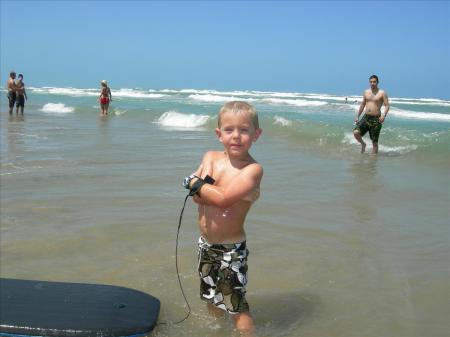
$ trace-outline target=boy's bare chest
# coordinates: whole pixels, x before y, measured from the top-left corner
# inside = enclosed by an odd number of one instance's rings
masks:
[[[241,173],[242,169],[235,168],[228,164],[221,163],[219,162],[220,163],[215,163],[213,166],[213,177],[216,181],[215,185],[220,186],[226,186]]]

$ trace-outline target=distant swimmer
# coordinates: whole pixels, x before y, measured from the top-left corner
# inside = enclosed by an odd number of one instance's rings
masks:
[[[389,111],[389,102],[387,94],[385,91],[378,88],[379,81],[377,75],[372,75],[369,79],[370,89],[365,90],[361,104],[355,122],[356,125],[353,132],[355,138],[361,145],[361,153],[364,153],[366,145],[362,138],[368,131],[373,145],[373,154],[378,154],[378,140],[382,125]],[[381,113],[381,108],[383,104],[385,105],[384,114]],[[365,108],[365,114],[359,121],[359,118]]]
[[[9,103],[9,112],[10,116],[13,112],[13,110],[16,100],[16,86],[15,82],[16,74],[13,70],[10,73],[9,79],[8,77],[6,88],[7,88],[7,95]]]
[[[108,115],[108,112],[109,104],[112,100],[111,90],[110,89],[107,84],[107,80],[102,80],[101,83],[101,92],[99,98],[100,105],[101,111],[101,115]]]
[[[17,101],[16,106],[16,114],[20,113],[19,112],[19,107],[21,111],[21,115],[23,115],[24,111],[25,100],[28,100],[25,88],[25,84],[23,81],[23,75],[19,73],[18,77],[18,81],[16,83],[16,88],[15,86],[16,92],[16,97]]]

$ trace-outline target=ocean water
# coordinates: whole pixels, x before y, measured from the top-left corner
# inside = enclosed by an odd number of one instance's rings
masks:
[[[41,87],[27,89],[29,99],[23,116],[8,116],[5,90],[1,92],[0,251],[0,273],[2,277],[112,284],[138,289],[158,297],[162,303],[160,321],[175,321],[183,318],[187,310],[176,280],[174,250],[177,223],[185,192],[181,186],[182,179],[196,168],[204,152],[222,149],[214,134],[217,112],[225,101],[240,99],[255,104],[264,133],[252,149],[252,153],[265,169],[261,197],[248,214],[246,227],[250,251],[248,299],[257,324],[258,336],[433,337],[448,336],[450,308],[449,298],[450,218],[450,100],[391,98],[391,110],[381,132],[379,156],[370,156],[370,141],[367,153],[361,154],[351,133],[360,98],[325,94],[246,91],[121,89],[112,91],[111,116],[99,117],[98,89]],[[179,262],[182,281],[192,309],[192,316],[185,323],[160,325],[150,336],[237,336],[229,319],[210,319],[198,295],[198,278],[195,271],[197,230],[195,205],[189,200],[184,216],[179,245]]]

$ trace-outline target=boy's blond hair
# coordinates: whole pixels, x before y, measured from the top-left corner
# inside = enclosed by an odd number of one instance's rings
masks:
[[[234,114],[247,114],[255,129],[259,129],[259,125],[258,116],[254,107],[246,102],[240,101],[232,101],[227,103],[220,109],[218,117],[218,127],[221,128],[221,119],[224,114],[230,112]]]

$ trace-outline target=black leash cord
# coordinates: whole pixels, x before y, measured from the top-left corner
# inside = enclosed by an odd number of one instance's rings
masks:
[[[180,213],[178,225],[176,238],[175,253],[175,263],[177,276],[179,284],[183,297],[188,308],[188,312],[186,316],[182,319],[178,321],[174,322],[160,322],[157,324],[177,324],[181,323],[187,319],[190,316],[191,312],[191,308],[185,294],[182,284],[179,272],[178,263],[178,250],[179,234],[183,215],[187,200],[192,195],[188,194],[185,198],[183,206]]]

